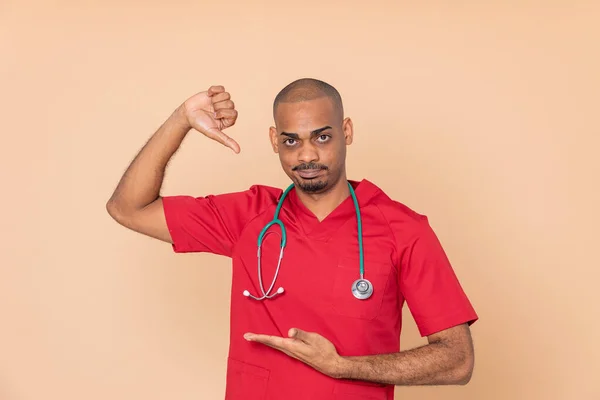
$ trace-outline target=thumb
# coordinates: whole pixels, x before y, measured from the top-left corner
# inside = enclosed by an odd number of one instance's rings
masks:
[[[288,333],[289,338],[293,338],[306,342],[308,342],[310,337],[309,333],[304,331],[297,328],[291,328]]]
[[[207,136],[219,142],[227,147],[231,148],[236,154],[240,152],[240,146],[235,140],[216,128],[210,129]]]

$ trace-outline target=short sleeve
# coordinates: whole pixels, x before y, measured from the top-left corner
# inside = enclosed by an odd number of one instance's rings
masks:
[[[473,324],[478,318],[475,310],[462,287],[444,250],[438,238],[431,227],[426,217],[422,216],[419,220],[414,222],[414,232],[410,233],[410,238],[404,245],[400,262],[399,286],[421,335],[426,336],[463,323]]]
[[[233,248],[236,242],[247,223],[272,202],[273,195],[265,189],[258,186],[253,186],[245,191],[200,197],[181,195],[163,197],[163,208],[167,224],[173,243],[173,250],[178,253],[199,252],[206,252],[231,257]]]

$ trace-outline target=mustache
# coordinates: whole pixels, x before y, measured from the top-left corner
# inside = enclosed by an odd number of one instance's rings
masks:
[[[322,164],[312,163],[304,163],[306,164],[301,164],[296,166],[292,168],[292,171],[311,170],[315,169],[318,170],[326,170],[329,168],[328,167]]]

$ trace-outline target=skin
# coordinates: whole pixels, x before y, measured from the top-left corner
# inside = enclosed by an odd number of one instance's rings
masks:
[[[268,346],[308,365],[320,372],[333,378],[357,380],[402,386],[441,385],[466,385],[470,380],[473,372],[474,354],[470,331],[466,323],[427,336],[428,344],[420,347],[395,353],[364,356],[343,357],[338,354],[333,344],[326,338],[315,332],[307,332],[297,328],[290,329],[287,338],[248,332],[243,336],[246,340]]]
[[[136,232],[170,243],[173,241],[167,226],[160,193],[167,164],[179,148],[185,137],[193,130],[199,132],[208,138],[228,147],[236,154],[240,152],[240,145],[222,131],[235,124],[238,114],[230,94],[221,86],[212,86],[206,91],[200,92],[189,98],[177,108],[150,138],[127,168],[106,205],[107,213],[121,225]]]
[[[345,163],[346,147],[353,142],[353,125],[350,118],[343,118],[335,108],[333,103],[327,96],[308,101],[278,104],[275,114],[276,126],[270,128],[269,135],[273,151],[278,154],[282,168],[298,189],[298,195],[301,200],[315,215],[321,221],[350,194],[347,184]],[[312,179],[304,179],[295,168],[309,165],[323,168],[319,176]]]
[[[235,124],[238,114],[230,95],[222,86],[212,86],[206,91],[197,93],[182,103],[151,137],[129,165],[107,203],[106,208],[111,217],[121,225],[134,231],[169,243],[173,242],[166,223],[160,193],[167,165],[189,132],[195,131],[231,149],[236,154],[240,152],[240,145],[223,131]],[[331,342],[316,332],[306,332],[299,327],[290,329],[287,337],[278,337],[249,332],[243,336],[255,345],[267,346],[290,356],[333,378],[358,380],[397,385],[462,385],[469,382],[473,371],[474,355],[470,329],[465,323],[428,336],[426,345],[397,353],[351,357],[340,356]],[[350,118],[344,118],[329,98],[317,96],[311,100],[279,103],[275,113],[275,125],[268,131],[273,150],[279,157],[283,170],[297,186],[299,198],[321,221],[350,194],[346,182],[346,148],[353,140],[353,126]],[[298,167],[319,166],[320,174],[311,180],[302,177]]]

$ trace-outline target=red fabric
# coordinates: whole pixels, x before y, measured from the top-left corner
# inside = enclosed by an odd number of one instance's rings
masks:
[[[262,228],[272,220],[282,190],[258,185],[242,192],[196,198],[188,196],[172,196],[162,199],[175,252],[211,252],[232,258],[232,277],[230,343],[227,367],[226,400],[314,399],[393,399],[394,386],[332,379],[274,349],[244,340],[242,334],[249,332],[286,336],[289,329],[295,327],[320,334],[332,341],[341,355],[370,355],[400,351],[399,339],[402,323],[402,307],[407,304],[422,335],[428,335],[465,322],[471,324],[477,320],[478,316],[464,292],[441,245],[426,217],[391,199],[369,180],[351,181],[356,192],[362,215],[365,275],[374,285],[374,294],[367,300],[358,300],[351,294],[351,285],[359,276],[359,255],[356,217],[352,197],[348,198],[321,222],[300,202],[293,188],[288,195],[279,215],[287,230],[287,246],[274,291],[281,285],[286,291],[272,300],[257,301],[243,296],[244,289],[260,297],[257,273],[257,238]],[[266,236],[262,248],[262,272],[265,289],[271,285],[279,254],[280,230],[276,224]]]

